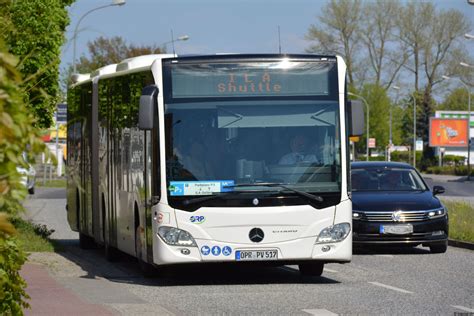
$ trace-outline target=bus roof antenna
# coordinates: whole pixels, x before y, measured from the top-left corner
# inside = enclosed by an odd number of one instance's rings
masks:
[[[281,44],[280,31],[280,27],[278,24],[278,36],[279,50],[279,54],[281,54]]]

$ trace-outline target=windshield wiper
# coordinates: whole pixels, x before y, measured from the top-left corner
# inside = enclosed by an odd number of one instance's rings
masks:
[[[227,186],[224,187],[227,188],[248,187],[278,187],[295,193],[299,195],[307,198],[313,201],[319,202],[323,202],[323,198],[320,196],[312,194],[292,188],[288,187],[287,184],[281,183],[263,182],[260,182],[256,183],[250,183],[238,184]],[[232,191],[235,192],[239,192],[237,191]]]

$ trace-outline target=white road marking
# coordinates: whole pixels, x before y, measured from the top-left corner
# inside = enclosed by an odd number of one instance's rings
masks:
[[[459,309],[470,313],[474,313],[474,309],[471,309],[463,306],[459,306],[451,305],[453,307],[457,309]]]
[[[323,271],[326,272],[334,273],[338,273],[338,271],[330,269],[329,269],[325,267]]]
[[[307,313],[311,315],[324,316],[337,316],[338,314],[332,312],[325,309],[303,309],[302,311]]]
[[[414,293],[413,292],[399,288],[388,285],[382,283],[376,282],[367,282],[369,283],[378,286],[393,290],[403,293],[410,294]]]

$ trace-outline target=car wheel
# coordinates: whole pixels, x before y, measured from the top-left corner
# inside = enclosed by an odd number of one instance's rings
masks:
[[[324,267],[324,263],[320,262],[310,262],[312,263],[307,263],[299,264],[299,270],[301,275],[306,276],[321,276],[323,272]]]
[[[35,194],[35,188],[33,187],[28,189],[28,193],[31,195]]]
[[[447,245],[445,242],[444,244],[440,244],[432,245],[429,246],[431,253],[445,253],[447,250]]]

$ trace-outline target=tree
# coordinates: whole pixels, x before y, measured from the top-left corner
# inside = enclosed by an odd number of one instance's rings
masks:
[[[139,46],[132,44],[128,44],[123,38],[118,36],[110,38],[106,38],[102,36],[87,44],[90,57],[81,56],[76,66],[80,73],[89,73],[101,67],[111,64],[118,63],[125,59],[142,55],[163,53],[164,51],[161,47],[153,46]]]
[[[423,133],[421,137],[427,145],[429,136],[429,121],[436,105],[433,99],[432,94],[433,87],[441,81],[441,76],[445,73],[449,72],[450,59],[457,58],[462,54],[462,45],[456,41],[461,35],[466,33],[470,27],[469,21],[461,12],[452,10],[437,12],[432,16],[430,33],[426,34],[427,41],[424,42],[423,53],[423,63],[424,73],[426,77],[426,83],[423,96],[423,100],[421,104],[422,114],[417,123]],[[431,159],[434,155],[432,148],[426,146],[423,155],[425,161]]]
[[[383,86],[386,90],[390,87],[400,71],[405,64],[408,58],[405,46],[403,42],[396,42],[396,38],[394,34],[397,26],[395,17],[400,10],[400,4],[396,1],[386,1],[378,0],[374,2],[367,2],[363,8],[363,17],[359,31],[359,35],[368,53],[366,58],[367,62],[365,63],[371,67],[372,81],[377,86]]]
[[[118,63],[128,58],[144,55],[166,53],[163,47],[153,46],[129,44],[122,38],[118,36],[110,38],[106,38],[101,36],[93,41],[87,43],[89,56],[81,56],[76,65],[77,71],[80,73],[90,73],[97,69],[110,64]],[[73,72],[73,66],[69,65],[62,73],[61,80],[61,92],[63,100],[65,100],[67,88],[71,83],[70,79]]]
[[[326,6],[322,8],[322,13],[319,17],[319,25],[311,25],[306,36],[307,40],[314,42],[307,50],[309,52],[323,54],[337,54],[343,57],[347,65],[348,80],[350,85],[354,85],[354,73],[356,70],[356,53],[360,47],[359,40],[359,33],[362,9],[360,0],[331,0]]]
[[[19,270],[26,259],[25,255],[18,247],[14,239],[10,239],[14,231],[7,221],[5,213],[16,216],[23,208],[20,202],[26,197],[26,189],[21,182],[21,177],[18,173],[17,166],[28,168],[23,158],[24,151],[28,154],[30,159],[45,149],[44,143],[40,139],[38,129],[33,126],[34,119],[23,102],[23,92],[20,86],[22,79],[16,68],[18,64],[18,59],[8,53],[0,37],[0,315],[22,315],[22,309],[28,306],[25,300],[28,296],[24,290],[26,284],[19,274]],[[5,16],[0,16],[0,24],[4,23]]]
[[[468,111],[468,92],[463,86],[462,88],[458,88],[454,90],[449,94],[445,96],[445,98],[442,103],[438,106],[438,110],[457,111]],[[471,94],[471,102],[474,102],[474,94]]]
[[[365,84],[361,91],[356,93],[365,98],[369,107],[369,138],[375,138],[378,151],[384,152],[389,142],[389,114],[390,100],[387,95],[386,91],[383,87],[372,84]],[[366,150],[366,142],[358,142],[357,149],[360,152]],[[361,139],[366,139],[366,135],[365,132]]]
[[[435,7],[430,3],[426,2],[409,2],[406,6],[401,8],[398,15],[396,17],[398,26],[397,31],[397,36],[400,42],[404,44],[410,57],[409,63],[403,66],[414,75],[414,81],[415,91],[419,90],[421,59],[421,52],[427,40],[426,35],[430,30],[430,25],[433,21],[431,17],[434,15]]]
[[[0,35],[6,43],[9,52],[20,58],[21,62],[17,66],[23,76],[22,85],[27,106],[37,119],[35,123],[38,127],[49,128],[52,123],[52,115],[56,107],[58,92],[58,84],[60,56],[60,49],[64,41],[64,31],[69,22],[66,6],[71,4],[74,0],[41,0],[19,1],[3,1],[2,8],[0,14],[9,18],[4,20],[5,31]]]

